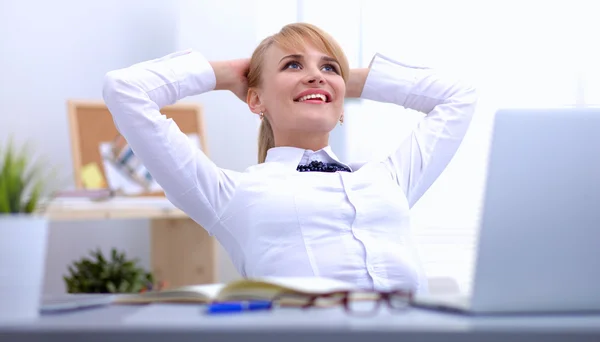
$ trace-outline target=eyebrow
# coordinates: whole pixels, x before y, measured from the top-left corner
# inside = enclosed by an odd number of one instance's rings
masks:
[[[291,58],[300,59],[304,59],[304,56],[300,54],[292,54],[290,55],[284,56],[279,62],[280,64],[283,60]],[[327,56],[322,56],[321,59],[322,61],[333,62],[337,64],[339,64],[339,62],[334,58]]]

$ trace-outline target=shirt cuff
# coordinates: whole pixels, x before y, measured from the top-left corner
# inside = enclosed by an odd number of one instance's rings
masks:
[[[167,66],[171,69],[179,86],[179,99],[189,96],[196,95],[213,90],[216,86],[216,77],[213,68],[203,55],[199,52],[188,49],[189,50],[179,51],[167,56],[166,61]]]
[[[373,58],[369,66],[369,72],[360,98],[381,102],[393,103],[404,106],[406,99],[411,93],[415,85],[421,79],[430,73],[429,68],[424,67],[407,65],[377,53]]]

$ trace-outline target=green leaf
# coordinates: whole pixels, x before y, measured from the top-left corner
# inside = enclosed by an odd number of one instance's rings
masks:
[[[40,197],[42,193],[44,184],[42,182],[38,181],[33,187],[29,200],[25,203],[23,207],[22,212],[27,213],[32,213],[35,211],[40,200]]]
[[[12,212],[10,206],[8,195],[8,192],[6,184],[7,181],[5,177],[3,177],[0,173],[0,213],[10,213]]]
[[[107,289],[109,293],[116,293],[117,291],[117,289],[113,282],[110,282],[110,280],[107,284]]]
[[[119,289],[118,287],[119,293],[124,293],[128,292],[129,287],[130,285],[128,281],[127,280],[123,280],[120,284]]]
[[[111,261],[115,262],[116,260],[117,262],[118,257],[118,253],[116,249],[114,247],[111,251]]]
[[[103,255],[101,250],[98,247],[96,254],[97,259],[100,264],[106,264],[107,262]]]

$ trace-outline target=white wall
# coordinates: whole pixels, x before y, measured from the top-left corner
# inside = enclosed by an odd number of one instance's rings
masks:
[[[52,163],[58,166],[67,180],[67,186],[72,186],[70,147],[65,101],[70,98],[87,99],[100,99],[102,78],[107,71],[163,55],[176,50],[190,47],[200,50],[210,59],[237,58],[249,55],[261,36],[275,32],[282,24],[295,20],[295,1],[233,0],[220,1],[112,0],[79,1],[59,0],[51,2],[28,0],[0,1],[0,64],[2,71],[0,78],[0,142],[13,133],[19,141],[31,140]],[[62,276],[66,273],[67,265],[97,246],[107,251],[112,247],[122,249],[131,257],[139,258],[143,266],[150,267],[148,222],[144,220],[52,223],[49,244],[45,293],[59,293],[64,291]],[[212,159],[222,167],[241,170],[256,162],[256,129],[259,121],[248,111],[247,106],[228,93],[218,92],[187,99],[201,102],[205,109],[208,145]],[[221,252],[219,274],[224,282],[237,276],[226,256]],[[279,15],[276,20],[269,18],[270,9],[293,9],[288,17]]]
[[[1,1],[0,14],[0,63],[2,71],[0,78],[0,139],[12,134],[20,141],[32,141],[41,153],[60,169],[70,187],[72,183],[70,147],[67,125],[66,100],[70,98],[100,99],[103,76],[107,71],[168,53],[174,49],[176,7],[170,2],[159,0],[112,0],[92,1],[60,0],[48,2],[33,0]],[[52,223],[50,232],[45,291],[55,293],[64,291],[62,276],[66,271],[66,265],[97,246],[107,251],[112,246],[125,250],[131,257],[139,257],[144,266],[149,266],[149,245],[148,224],[144,221],[112,221],[108,222]]]

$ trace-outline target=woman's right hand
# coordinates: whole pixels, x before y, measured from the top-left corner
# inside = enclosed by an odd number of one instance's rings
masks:
[[[215,90],[228,90],[232,92],[241,100],[245,102],[248,90],[248,84],[247,75],[250,62],[250,58],[245,59],[240,59],[210,62],[211,65],[215,73],[216,79],[216,85]]]

